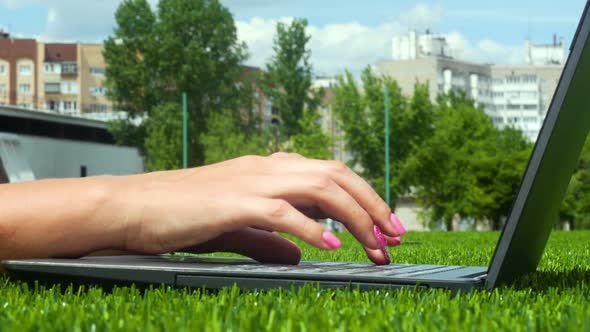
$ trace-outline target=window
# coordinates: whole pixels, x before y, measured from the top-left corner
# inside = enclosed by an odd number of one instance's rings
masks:
[[[62,82],[61,85],[61,92],[64,94],[77,94],[78,92],[78,86],[77,82],[76,82],[70,81],[72,82]]]
[[[60,74],[61,72],[61,65],[58,63],[45,63],[44,65],[45,73],[50,74]]]
[[[90,75],[95,76],[99,76],[101,77],[105,75],[105,69],[103,68],[92,67],[91,69],[90,67]]]
[[[510,110],[520,110],[521,106],[520,108],[520,105],[516,105],[510,104],[508,106],[507,104],[507,109]]]
[[[7,93],[7,85],[5,84],[0,84],[0,96],[1,96]]]
[[[523,82],[526,83],[536,83],[536,79],[537,80],[535,75],[524,75],[523,78]]]
[[[507,76],[506,82],[510,84],[511,83],[520,83],[520,77],[516,76],[509,76],[508,78]]]
[[[91,87],[89,90],[90,94],[93,96],[103,96],[106,94],[107,90],[106,88],[101,86],[102,87]]]
[[[48,93],[60,93],[61,91],[61,87],[60,83],[45,83],[45,92]]]
[[[63,103],[63,107],[64,111],[70,112],[75,111],[77,111],[77,102],[75,101],[64,101]]]
[[[526,110],[535,110],[537,109],[537,105],[533,104],[525,104],[524,106],[523,104],[523,109]]]
[[[32,73],[31,65],[21,65],[23,64],[19,65],[19,75],[26,76],[30,76]]]
[[[21,94],[30,94],[31,92],[31,88],[30,84],[19,84],[18,89],[18,93]]]
[[[77,74],[78,69],[77,68],[77,64],[75,63],[64,63],[60,66],[62,67],[61,72],[63,74],[73,74],[73,75]]]
[[[91,104],[89,110],[89,112],[94,113],[106,113],[107,111],[107,105],[103,104]]]
[[[50,100],[45,102],[45,108],[46,110],[57,111],[59,108],[59,101],[56,101]]]
[[[0,76],[6,76],[7,72],[7,70],[6,65],[4,65],[0,64]]]

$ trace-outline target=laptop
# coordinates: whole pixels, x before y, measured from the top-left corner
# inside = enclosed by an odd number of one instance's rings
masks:
[[[170,255],[144,256],[85,257],[80,259],[53,259],[9,260],[1,262],[5,269],[15,276],[42,280],[103,282],[118,284],[167,284],[180,287],[218,288],[235,285],[247,289],[265,289],[312,283],[324,287],[358,287],[362,289],[414,287],[443,287],[456,291],[483,288],[490,290],[501,284],[536,270],[552,228],[557,220],[558,212],[590,127],[590,44],[588,40],[590,29],[589,1],[587,3],[570,48],[570,53],[529,161],[511,210],[488,267],[399,264],[376,266],[370,263],[314,261],[304,261],[297,265],[280,265],[264,264],[245,258],[226,258]]]

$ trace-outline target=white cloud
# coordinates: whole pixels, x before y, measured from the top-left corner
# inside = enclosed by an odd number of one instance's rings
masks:
[[[30,5],[34,5],[42,3],[42,1],[40,0],[0,0],[0,6],[5,7],[9,9],[15,9],[25,7]]]
[[[423,30],[435,27],[441,22],[444,16],[442,8],[438,6],[431,6],[423,4],[418,4],[406,12],[405,12],[400,15],[398,19],[401,24],[409,29],[419,30]]]
[[[309,32],[312,36],[310,47],[312,51],[312,62],[317,73],[328,74],[338,74],[347,69],[357,73],[367,65],[374,64],[377,60],[389,58],[391,53],[391,38],[396,34],[405,34],[410,28],[421,32],[428,28],[436,28],[445,18],[445,13],[441,7],[422,4],[418,4],[408,10],[378,25],[370,26],[353,21],[319,26],[310,24]],[[44,5],[48,10],[46,28],[39,38],[45,41],[73,41],[100,42],[111,33],[115,25],[114,14],[121,0],[94,0],[90,1],[70,0],[0,0],[0,6],[7,8],[18,8],[33,5]],[[487,39],[470,43],[460,32],[451,32],[446,34],[456,57],[477,62],[513,63],[522,61],[520,47],[512,47]],[[272,19],[255,17],[247,21],[236,21],[239,39],[247,43],[251,57],[247,63],[262,67],[272,55],[272,47],[277,21],[287,22],[292,19],[287,17]],[[279,0],[221,0],[227,5],[241,7],[280,5],[288,2]],[[150,0],[154,8],[158,0]],[[20,35],[15,31],[14,36]]]
[[[504,45],[496,41],[489,39],[483,39],[479,41],[474,45],[469,42],[461,33],[455,31],[444,35],[446,38],[452,50],[452,54],[455,58],[481,63],[489,63],[512,64],[522,63],[524,61],[522,45],[516,46],[512,46]]]
[[[312,51],[312,62],[317,73],[338,74],[347,69],[358,74],[363,68],[370,64],[374,64],[377,60],[389,58],[391,53],[391,38],[396,34],[404,34],[411,29],[422,31],[438,26],[444,17],[443,10],[439,7],[419,4],[389,21],[376,26],[369,26],[354,22],[330,24],[323,26],[310,25],[308,31],[312,36],[310,47]],[[521,47],[510,47],[489,39],[484,39],[473,44],[457,31],[444,34],[450,45],[454,57],[475,62],[512,63],[522,62]],[[264,19],[259,17],[246,21],[237,21],[238,37],[248,44],[251,55],[250,64],[258,66],[263,66],[272,54],[272,46],[277,20]]]

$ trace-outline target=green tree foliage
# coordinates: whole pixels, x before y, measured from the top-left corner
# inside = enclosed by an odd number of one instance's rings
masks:
[[[171,168],[177,164],[166,162],[152,162],[155,158],[148,153],[166,154],[172,156],[181,155],[181,146],[171,139],[157,140],[149,135],[175,132],[175,128],[163,128],[155,130],[154,126],[172,125],[172,121],[145,122],[138,126],[131,125],[133,120],[139,118],[144,119],[153,115],[163,118],[181,116],[180,108],[175,109],[169,105],[181,101],[181,93],[186,92],[188,96],[189,124],[189,163],[194,166],[203,164],[205,156],[200,136],[206,130],[209,116],[224,109],[238,109],[241,99],[237,84],[241,70],[240,63],[246,58],[245,45],[238,43],[236,30],[231,13],[216,0],[159,0],[157,11],[152,12],[147,0],[123,0],[116,13],[117,25],[113,34],[105,42],[104,58],[107,64],[106,81],[110,97],[119,108],[129,112],[129,117],[110,125],[113,134],[119,143],[135,145],[148,154],[148,166]],[[148,131],[146,126],[153,126]],[[158,114],[165,111],[169,114]]]
[[[586,140],[577,167],[571,179],[560,211],[561,219],[570,222],[570,229],[590,229],[590,135]]]
[[[306,157],[316,159],[330,159],[332,156],[330,148],[332,145],[332,139],[322,131],[320,114],[316,110],[310,109],[305,109],[299,124],[301,131],[292,136],[291,139],[292,144],[291,149],[296,152]]]
[[[239,128],[240,124],[232,114],[228,111],[212,114],[207,125],[207,131],[201,135],[201,141],[205,148],[205,164],[210,164],[237,157],[244,155],[267,155],[271,150],[271,136],[268,131],[264,131],[247,135],[244,131]]]
[[[429,223],[443,221],[449,231],[453,229],[453,219],[457,217],[465,219],[470,218],[480,221],[488,220],[492,222],[494,227],[498,228],[503,217],[507,216],[518,187],[530,153],[530,145],[520,131],[512,128],[501,130],[494,128],[488,116],[474,105],[473,101],[460,92],[453,91],[449,94],[438,98],[433,133],[409,159],[405,167],[405,172],[411,174],[412,184],[415,188],[415,195],[426,209]]]
[[[422,146],[424,139],[429,136],[432,131],[432,123],[435,109],[429,99],[427,86],[419,84],[415,86],[416,94],[410,99],[402,95],[400,88],[392,78],[376,77],[368,66],[363,72],[361,77],[363,90],[360,89],[351,74],[347,72],[344,76],[339,77],[334,89],[335,98],[334,111],[341,126],[345,133],[346,146],[351,152],[353,158],[350,166],[358,166],[362,174],[375,188],[383,197],[385,190],[384,140],[385,128],[384,120],[385,116],[384,86],[387,85],[389,93],[389,103],[391,162],[391,190],[393,198],[409,192],[411,184],[409,174],[402,169],[406,159]]]
[[[476,212],[474,204],[485,197],[482,189],[476,186],[477,178],[474,173],[473,160],[480,160],[489,154],[490,146],[487,144],[494,130],[490,120],[484,113],[474,107],[473,102],[460,93],[452,92],[448,95],[439,97],[434,125],[436,129],[421,147],[408,160],[405,171],[411,175],[415,190],[415,195],[424,208],[428,211],[428,220],[433,221],[443,220],[448,230],[452,230],[453,219],[457,216],[464,218],[472,217]]]
[[[476,205],[476,212],[473,217],[480,220],[487,219],[491,222],[492,228],[497,230],[501,228],[501,223],[508,215],[516,195],[530,155],[532,145],[520,130],[511,127],[507,127],[501,130],[497,130],[488,143],[494,148],[487,151],[491,154],[473,160],[474,173],[478,184],[471,189],[477,188],[482,195],[472,203]]]
[[[152,109],[150,116],[145,122],[146,134],[145,145],[146,153],[146,166],[151,170],[157,170],[176,169],[181,167],[182,155],[182,117],[180,116],[181,106],[179,103],[170,102],[158,106]],[[176,113],[178,116],[171,116]]]
[[[266,67],[266,73],[262,75],[262,81],[265,94],[271,98],[273,105],[279,112],[281,123],[281,134],[287,139],[301,131],[301,120],[305,108],[316,109],[319,102],[320,96],[310,91],[312,80],[312,66],[310,62],[311,52],[307,46],[311,36],[306,33],[308,22],[304,19],[295,19],[289,24],[278,22],[273,48],[274,53]]]

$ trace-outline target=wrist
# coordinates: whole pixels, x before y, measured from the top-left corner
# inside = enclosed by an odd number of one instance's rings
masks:
[[[122,176],[102,176],[92,179],[95,181],[91,187],[90,198],[93,202],[94,210],[89,214],[93,216],[92,223],[102,234],[102,241],[98,245],[97,250],[111,249],[124,250],[126,246],[126,240],[128,231],[132,222],[130,215],[128,188],[128,177]]]

